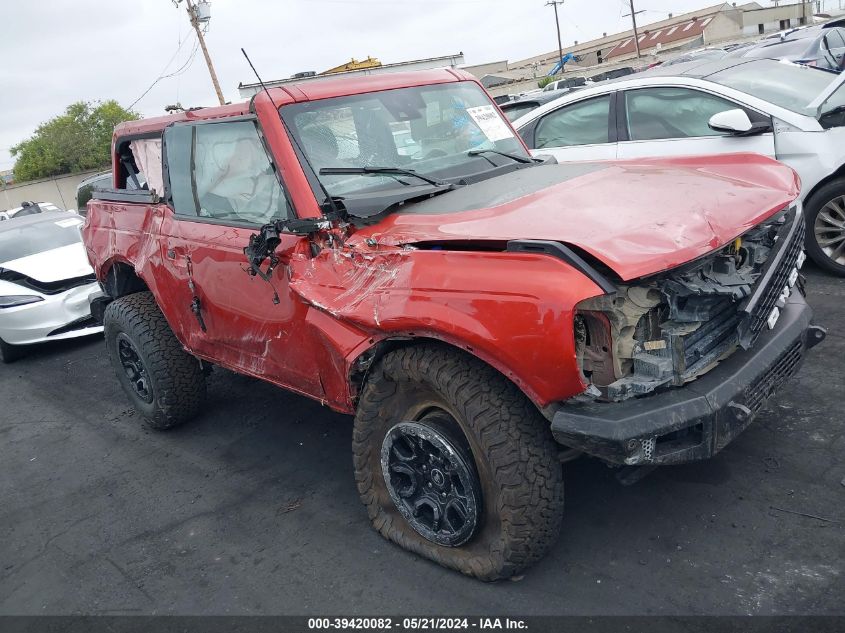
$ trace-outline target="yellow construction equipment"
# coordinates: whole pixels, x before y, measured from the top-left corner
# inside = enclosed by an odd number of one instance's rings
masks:
[[[378,67],[383,64],[376,58],[368,56],[366,60],[358,61],[353,58],[349,62],[324,71],[319,74],[323,75],[343,72],[347,71]]]

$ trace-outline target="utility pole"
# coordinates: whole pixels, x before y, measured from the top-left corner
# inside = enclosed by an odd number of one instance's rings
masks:
[[[562,75],[564,71],[564,66],[562,48],[560,28],[559,24],[558,7],[559,4],[563,4],[564,0],[549,0],[546,4],[546,6],[552,5],[554,9],[557,32],[557,36],[559,48],[560,71]]]
[[[636,21],[636,15],[640,13],[644,13],[644,10],[636,11],[634,9],[634,5],[633,0],[630,0],[630,7],[633,27],[634,39],[635,44],[636,48],[637,58],[639,59],[641,55],[639,43],[639,39]],[[627,18],[627,13],[626,16],[622,16]]]
[[[211,58],[207,48],[202,30],[200,26],[201,21],[206,23],[209,19],[207,16],[202,18],[198,15],[197,8],[191,0],[186,0],[187,10],[191,24],[195,31],[205,59],[215,91],[217,95],[220,105],[226,105]],[[177,5],[182,0],[175,0]]]

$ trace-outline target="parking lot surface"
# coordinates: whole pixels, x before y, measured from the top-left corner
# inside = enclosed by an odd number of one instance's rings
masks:
[[[148,431],[129,407],[109,365],[101,338],[51,344],[0,371],[0,614],[522,614],[845,614],[845,434],[842,427],[845,390],[845,281],[809,269],[809,300],[829,335],[747,431],[710,462],[660,469],[632,487],[619,486],[612,470],[589,458],[566,464],[567,505],[562,536],[548,556],[519,579],[489,585],[450,572],[386,542],[371,529],[354,487],[351,460],[351,420],[313,402],[253,379],[215,369],[203,416],[182,428],[162,433]]]

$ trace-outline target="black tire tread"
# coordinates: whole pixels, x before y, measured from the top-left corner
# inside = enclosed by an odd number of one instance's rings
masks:
[[[198,360],[186,352],[173,333],[150,292],[139,292],[116,299],[107,306],[104,316],[105,333],[109,354],[117,372],[120,368],[111,342],[120,330],[124,332],[138,345],[138,352],[143,355],[147,371],[153,384],[155,397],[153,415],[146,415],[149,426],[158,430],[170,429],[193,418],[200,409],[206,393],[205,378]],[[132,401],[134,396],[121,380],[122,385]]]
[[[357,488],[374,527],[386,538],[407,549],[445,566],[486,581],[512,577],[543,557],[558,538],[563,514],[563,486],[562,467],[557,458],[559,448],[552,438],[547,422],[519,389],[495,370],[476,358],[444,346],[427,344],[398,349],[385,355],[373,369],[361,395],[354,424],[353,451]],[[382,475],[367,468],[366,453],[382,440],[371,437],[400,380],[428,382],[443,393],[471,427],[489,463],[499,493],[496,510],[502,523],[501,536],[486,554],[467,558],[454,555],[454,549],[438,546],[395,526],[393,521],[401,519],[386,514],[379,505],[373,479]]]

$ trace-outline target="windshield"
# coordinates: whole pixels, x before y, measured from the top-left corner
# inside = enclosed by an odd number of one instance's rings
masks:
[[[810,108],[809,104],[833,82],[837,80],[837,75],[820,69],[770,60],[762,60],[738,65],[706,76],[707,80],[741,91],[802,115],[816,117],[818,113],[815,108]],[[821,113],[830,109],[827,103]]]
[[[82,242],[80,228],[82,221],[77,217],[71,217],[65,218],[55,217],[47,221],[29,222],[19,225],[17,220],[4,221],[0,226],[0,263],[15,260],[65,246]]]
[[[508,158],[491,153],[469,155],[470,150],[490,149],[529,158],[527,152],[489,97],[473,82],[452,83],[397,89],[288,105],[279,108],[282,118],[317,173],[322,184],[332,196],[344,196],[413,185],[422,186],[424,182],[407,175],[389,174],[318,174],[324,168],[398,168],[439,180],[459,179],[515,162]],[[320,191],[314,190],[319,200],[324,197]]]

